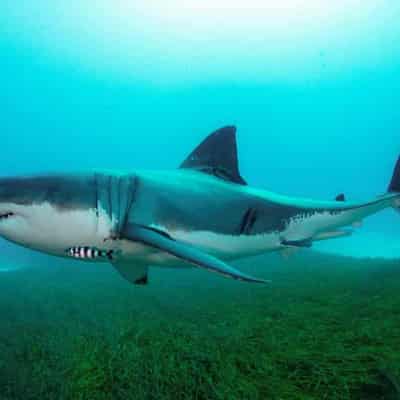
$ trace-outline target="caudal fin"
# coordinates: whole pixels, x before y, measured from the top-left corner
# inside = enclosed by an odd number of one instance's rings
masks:
[[[392,206],[396,211],[400,212],[400,157],[399,157],[395,166],[392,178],[388,188],[388,193],[392,194],[393,195]]]
[[[400,193],[400,157],[399,157],[396,164],[391,181],[388,188],[388,192],[391,193]]]

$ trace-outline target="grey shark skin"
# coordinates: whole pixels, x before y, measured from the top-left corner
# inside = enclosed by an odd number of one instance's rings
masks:
[[[0,235],[17,244],[53,255],[101,262],[110,261],[125,279],[137,284],[147,284],[149,265],[169,267],[200,267],[235,279],[252,282],[267,282],[242,273],[227,264],[228,260],[279,250],[283,251],[310,246],[315,241],[351,235],[352,230],[346,228],[388,207],[400,208],[400,161],[398,161],[387,193],[371,201],[363,203],[348,202],[342,193],[333,201],[320,201],[292,198],[248,187],[238,168],[235,127],[225,127],[213,133],[191,153],[178,170],[169,171],[139,171],[127,174],[100,172],[81,174],[12,178],[0,178]]]

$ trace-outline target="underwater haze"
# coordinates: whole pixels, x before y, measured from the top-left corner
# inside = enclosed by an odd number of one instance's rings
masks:
[[[53,2],[42,0],[36,3],[7,1],[0,6],[1,96],[2,156],[0,162],[0,175],[7,175],[89,168],[116,169],[175,168],[208,133],[224,125],[235,124],[238,129],[239,155],[242,173],[252,185],[289,195],[330,199],[343,191],[350,200],[364,200],[385,192],[396,159],[400,151],[399,127],[400,67],[400,5],[393,1],[386,2],[345,0],[333,4],[319,0],[271,2],[252,1],[244,3],[175,1],[167,2],[91,1]],[[323,245],[323,249],[363,256],[400,256],[400,247],[397,240],[400,230],[393,212],[387,212],[366,222],[364,229],[353,238]]]
[[[200,1],[59,0],[17,1],[5,0],[0,3],[0,133],[1,143],[0,176],[97,169],[175,169],[208,134],[225,125],[236,125],[241,174],[251,185],[290,196],[332,200],[341,192],[350,200],[369,200],[386,192],[400,148],[400,2],[392,0],[294,0]],[[285,261],[274,254],[240,262],[241,268],[274,282],[267,288],[231,282],[196,271],[152,271],[150,287],[136,288],[121,280],[109,265],[93,266],[45,256],[0,240],[0,400],[29,399],[350,399],[400,399],[399,307],[400,303],[400,214],[390,209],[365,220],[352,237],[318,243]]]

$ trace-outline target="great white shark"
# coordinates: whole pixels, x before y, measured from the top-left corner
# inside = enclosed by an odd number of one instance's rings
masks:
[[[350,235],[354,226],[365,218],[389,207],[400,209],[400,159],[398,160],[387,192],[367,202],[350,202],[341,194],[333,201],[321,201],[289,197],[249,187],[239,173],[235,126],[226,126],[209,135],[189,156],[178,169],[169,171],[140,171],[128,173],[95,172],[25,177],[0,178],[0,235],[17,244],[52,255],[88,261],[111,262],[123,277],[135,284],[147,284],[149,266],[178,267],[198,267],[239,280],[262,283],[267,281],[244,274],[227,263],[231,260],[277,250],[286,251],[311,246],[313,242]]]

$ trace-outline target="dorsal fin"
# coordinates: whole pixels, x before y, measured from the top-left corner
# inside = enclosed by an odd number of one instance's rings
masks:
[[[338,194],[335,199],[336,201],[343,202],[346,200],[345,197],[346,196],[342,193],[340,194]]]
[[[248,185],[239,173],[236,138],[236,128],[233,126],[226,126],[214,132],[205,139],[188,157],[182,164],[180,168],[192,169],[200,171],[237,184]]]

